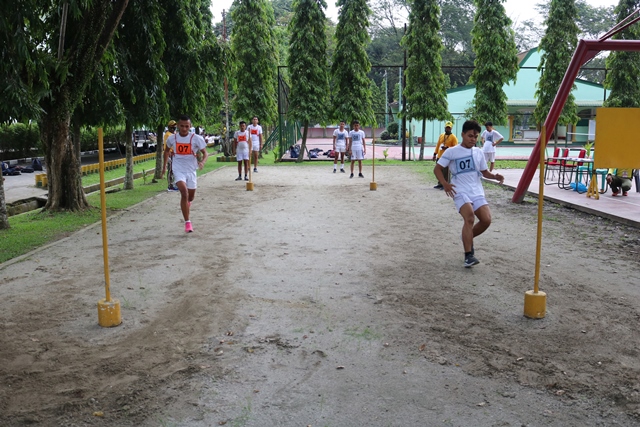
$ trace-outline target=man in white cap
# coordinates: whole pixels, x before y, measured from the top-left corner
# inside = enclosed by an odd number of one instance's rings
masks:
[[[452,132],[453,123],[450,121],[445,122],[445,132],[440,135],[434,151],[433,157],[433,161],[439,160],[447,148],[451,148],[459,144],[456,136]],[[443,174],[448,183],[450,182],[449,169],[448,167],[443,168]],[[438,183],[434,188],[443,190],[442,184]]]

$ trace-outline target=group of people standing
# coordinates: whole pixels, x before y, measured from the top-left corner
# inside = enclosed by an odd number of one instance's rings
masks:
[[[236,156],[238,164],[238,176],[235,181],[242,181],[242,167],[244,164],[244,180],[249,181],[248,172],[251,165],[251,159],[253,159],[253,172],[257,173],[258,160],[262,147],[263,142],[262,138],[263,132],[262,127],[258,124],[259,120],[257,116],[253,116],[251,125],[247,126],[245,121],[239,121],[239,130],[235,132],[234,136]]]
[[[334,166],[333,173],[337,172],[337,164],[339,157],[341,162],[340,172],[345,173],[344,167],[345,155],[349,152],[351,161],[350,174],[350,178],[354,178],[354,166],[356,161],[358,162],[359,172],[359,177],[364,178],[362,171],[362,161],[366,153],[366,144],[364,131],[360,129],[360,125],[359,121],[352,122],[353,130],[349,131],[345,128],[346,124],[345,121],[341,121],[339,127],[334,131],[333,138]]]

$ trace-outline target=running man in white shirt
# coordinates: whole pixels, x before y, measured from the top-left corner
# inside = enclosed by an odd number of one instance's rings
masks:
[[[168,138],[165,147],[162,174],[165,174],[168,159],[172,150],[174,153],[172,164],[172,168],[176,184],[181,195],[181,200],[180,204],[185,223],[185,232],[192,232],[193,229],[190,218],[190,207],[194,199],[197,186],[197,169],[201,170],[206,162],[208,155],[206,148],[206,143],[202,137],[191,132],[191,121],[188,116],[182,115],[178,122],[178,133],[173,135]],[[199,154],[202,155],[201,159],[197,159]]]
[[[479,263],[474,254],[473,239],[487,230],[491,223],[491,213],[485,197],[481,176],[501,182],[505,181],[502,175],[489,172],[483,153],[476,145],[481,128],[477,121],[469,120],[464,123],[462,129],[462,139],[460,144],[445,151],[434,168],[434,173],[447,195],[453,198],[456,208],[463,218],[462,239],[465,254],[464,267],[468,268]],[[451,174],[451,183],[444,177],[443,170],[448,166]],[[479,221],[475,224],[475,216]]]
[[[350,131],[347,151],[351,151],[351,171],[350,178],[354,178],[354,165],[356,160],[358,161],[359,171],[359,177],[364,178],[362,171],[362,161],[366,152],[365,134],[364,131],[360,130],[360,125],[359,121],[354,121],[353,124],[354,130]]]
[[[242,165],[244,162],[245,172],[245,181],[249,181],[248,174],[248,170],[250,166],[250,149],[249,144],[250,138],[250,134],[248,130],[246,130],[246,122],[240,120],[239,125],[240,130],[235,132],[234,136],[236,153],[236,157],[238,164],[238,176],[235,181],[242,181]]]
[[[345,122],[341,121],[338,129],[334,129],[333,139],[334,161],[334,167],[333,172],[336,173],[337,167],[338,156],[340,156],[341,161],[341,165],[340,172],[345,173],[344,166],[344,160],[346,151],[347,141],[349,137],[349,132],[345,128]]]
[[[258,117],[254,116],[252,119],[252,124],[248,126],[248,130],[250,134],[251,138],[251,155],[253,158],[253,163],[254,167],[253,172],[258,172],[257,168],[258,162],[258,158],[262,148],[262,136],[263,132],[262,128],[258,123]]]
[[[498,131],[494,130],[492,122],[489,121],[485,123],[486,130],[481,134],[481,140],[483,143],[483,151],[486,161],[489,166],[489,171],[492,172],[494,167],[496,151],[496,146],[503,141],[503,137]]]

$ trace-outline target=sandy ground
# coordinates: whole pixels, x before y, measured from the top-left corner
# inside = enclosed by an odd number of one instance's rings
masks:
[[[640,328],[640,232],[564,208],[546,204],[540,288],[548,293],[548,314],[542,321],[522,317],[524,292],[533,287],[537,206],[530,199],[517,206],[510,202],[511,193],[497,186],[486,186],[495,223],[474,244],[481,264],[465,270],[460,239],[461,221],[450,200],[407,167],[376,168],[377,192],[369,191],[369,180],[330,173],[331,165],[301,167],[263,167],[255,177],[255,192],[246,192],[244,183],[235,182],[235,168],[224,168],[200,178],[192,215],[195,233],[184,234],[176,193],[165,193],[108,219],[112,294],[121,301],[123,325],[106,330],[97,325],[96,302],[104,297],[100,227],[93,226],[0,268],[0,425],[95,426],[583,426],[640,425]]]

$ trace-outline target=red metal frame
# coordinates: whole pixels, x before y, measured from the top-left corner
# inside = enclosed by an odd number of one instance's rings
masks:
[[[584,64],[593,58],[601,51],[640,51],[640,40],[607,40],[608,38],[640,20],[640,16],[630,19],[633,15],[637,15],[640,9],[638,9],[598,40],[580,40],[577,46],[549,112],[544,124],[547,130],[554,129],[580,69]],[[541,144],[546,147],[552,132],[548,131],[544,142],[541,141],[542,135],[539,136],[512,198],[512,202],[517,203],[522,202],[539,164]]]

